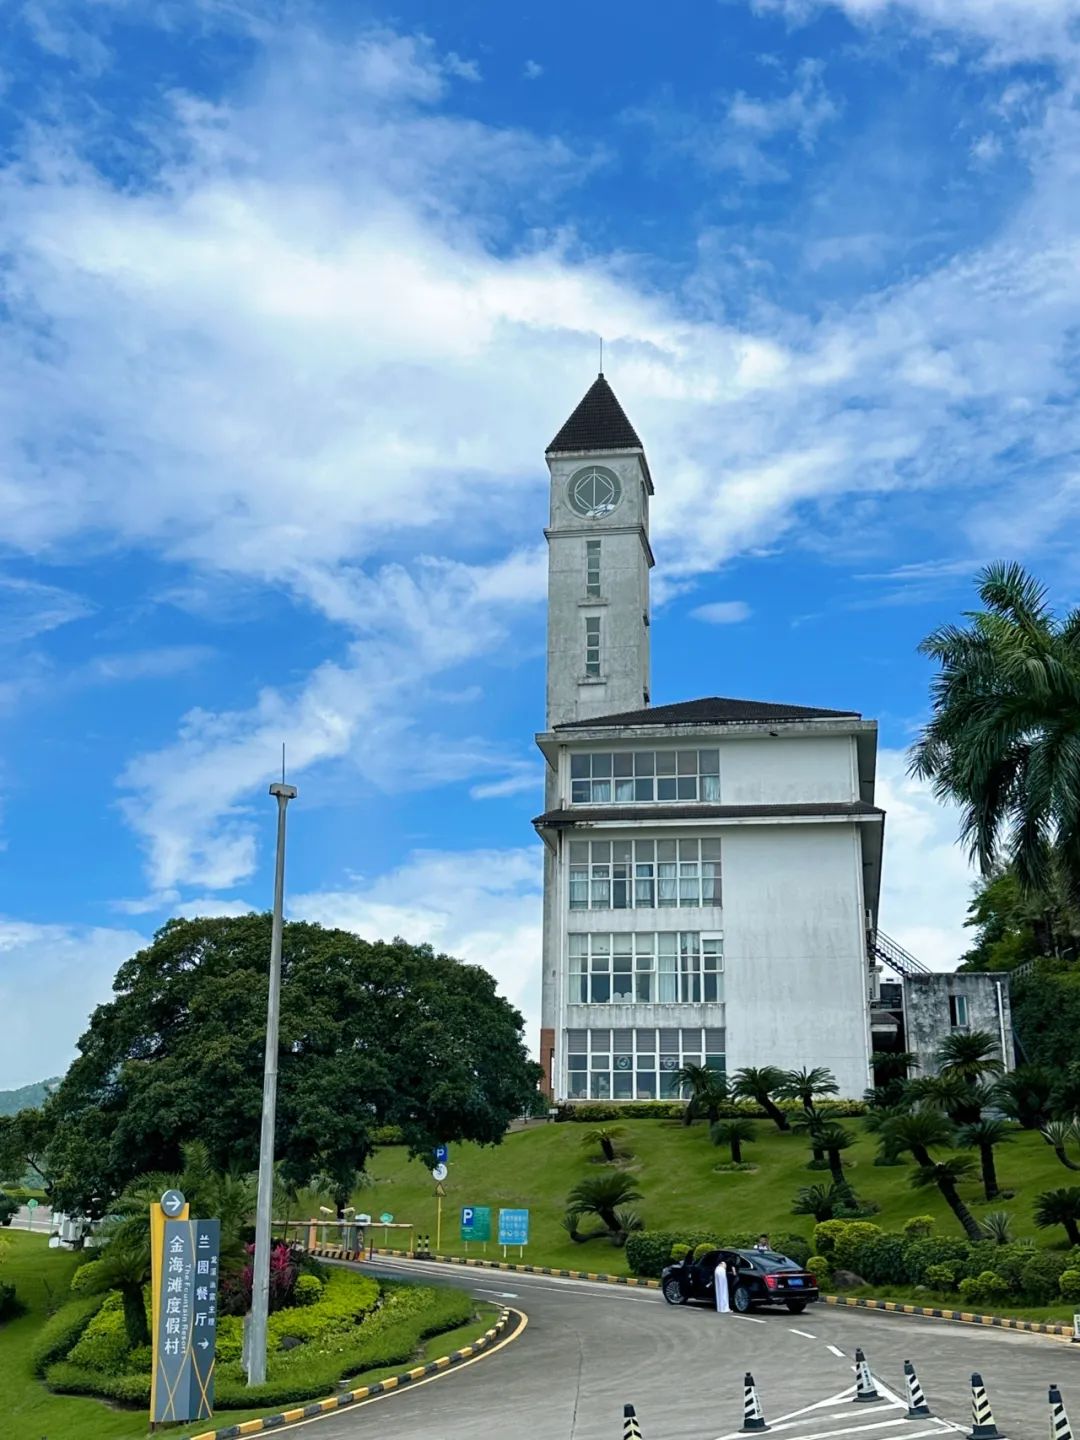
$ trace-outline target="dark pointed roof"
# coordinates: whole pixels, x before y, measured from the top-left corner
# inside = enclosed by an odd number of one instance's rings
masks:
[[[547,453],[628,449],[643,449],[642,444],[605,377],[601,372],[547,449]]]
[[[701,699],[564,723],[554,728],[561,730],[576,728],[603,728],[608,726],[767,723],[821,719],[861,719],[859,712],[715,697]]]

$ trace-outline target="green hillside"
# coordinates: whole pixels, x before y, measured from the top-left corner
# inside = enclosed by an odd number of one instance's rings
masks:
[[[61,1077],[54,1077],[45,1081],[35,1082],[19,1088],[8,1090],[0,1090],[0,1116],[15,1114],[21,1109],[40,1106],[49,1092],[59,1084]]]
[[[624,1164],[644,1196],[635,1206],[650,1230],[687,1226],[730,1233],[764,1230],[812,1235],[813,1220],[791,1215],[791,1201],[799,1187],[829,1179],[827,1175],[805,1169],[810,1156],[804,1139],[779,1133],[769,1121],[756,1122],[756,1140],[746,1147],[746,1159],[759,1166],[755,1172],[716,1173],[714,1167],[727,1156],[710,1143],[704,1124],[685,1129],[678,1122],[626,1121],[621,1144],[634,1153]],[[596,1170],[582,1144],[587,1125],[565,1123],[539,1126],[508,1135],[500,1147],[452,1146],[443,1209],[442,1251],[465,1255],[457,1234],[462,1205],[530,1208],[532,1238],[525,1257],[534,1263],[626,1273],[625,1253],[604,1241],[574,1244],[560,1224],[568,1191],[579,1178]],[[991,1210],[1007,1209],[1014,1217],[1014,1236],[1036,1236],[1041,1244],[1064,1245],[1064,1231],[1038,1232],[1031,1215],[1038,1192],[1072,1184],[1076,1177],[1064,1169],[1038,1133],[1017,1131],[1012,1141],[997,1150],[1000,1183],[1016,1197],[987,1206],[978,1183],[963,1184],[962,1193],[978,1219]],[[881,1205],[873,1220],[888,1230],[914,1215],[934,1214],[937,1234],[962,1236],[960,1227],[936,1191],[914,1191],[909,1184],[911,1165],[889,1168],[873,1166],[877,1145],[858,1119],[843,1122],[860,1137],[845,1157],[849,1179],[861,1197]],[[433,1181],[425,1165],[395,1147],[380,1150],[370,1167],[373,1184],[354,1194],[356,1208],[376,1216],[386,1211],[436,1240],[436,1203]],[[317,1213],[318,1198],[305,1196],[301,1208],[306,1217]],[[496,1243],[486,1249],[489,1259],[499,1255]]]

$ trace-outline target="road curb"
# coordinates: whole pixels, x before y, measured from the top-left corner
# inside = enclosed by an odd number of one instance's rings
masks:
[[[369,1254],[413,1261],[421,1265],[427,1261],[460,1266],[557,1277],[635,1288],[659,1289],[659,1280],[639,1277],[617,1276],[608,1274],[433,1254],[420,1256],[415,1252],[374,1247],[371,1251],[358,1252],[332,1247],[318,1246],[310,1252],[317,1257],[357,1262],[363,1261]],[[1071,1327],[1055,1323],[1027,1321],[1013,1318],[939,1308],[922,1307],[884,1300],[821,1294],[821,1303],[843,1308],[862,1308],[893,1314],[938,1319],[990,1328],[998,1328],[1071,1340],[1074,1335]]]
[[[315,1418],[399,1389],[419,1380],[449,1369],[488,1350],[507,1330],[516,1312],[504,1307],[495,1325],[476,1341],[447,1355],[369,1386],[365,1386],[301,1406],[291,1408],[272,1415],[235,1424],[190,1436],[186,1440],[234,1440],[238,1437],[258,1434],[303,1420]],[[358,1259],[353,1252],[332,1253],[321,1249],[313,1252],[331,1258]]]

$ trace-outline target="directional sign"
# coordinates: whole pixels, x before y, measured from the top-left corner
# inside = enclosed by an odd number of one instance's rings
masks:
[[[446,1194],[445,1187],[441,1181],[436,1184],[435,1191],[436,1197],[440,1199],[444,1198]]]
[[[438,1183],[446,1180],[448,1173],[448,1167],[443,1163],[437,1163],[431,1171],[433,1177]]]
[[[466,1206],[461,1209],[460,1232],[460,1239],[465,1242],[473,1241],[486,1242],[491,1239],[491,1212],[490,1207]]]
[[[393,1224],[394,1219],[393,1214],[388,1212],[380,1214],[380,1222],[385,1225]]]
[[[213,1414],[215,1354],[218,1309],[218,1270],[220,1243],[220,1223],[217,1219],[193,1221],[195,1236],[195,1270],[192,1315],[192,1335],[188,1419],[206,1419]]]
[[[444,1144],[439,1144],[434,1147],[434,1159],[437,1164],[448,1164],[448,1145]]]
[[[187,1420],[191,1385],[191,1345],[195,1271],[195,1228],[193,1222],[169,1220],[164,1226],[164,1260],[162,1269],[154,1363],[157,1382],[154,1388],[153,1422]]]
[[[178,1217],[186,1202],[184,1196],[179,1190],[171,1189],[163,1193],[160,1201],[161,1207],[167,1217],[171,1219]]]
[[[27,1206],[31,1211],[39,1207],[39,1203],[38,1198],[30,1197],[27,1201]]]
[[[529,1209],[499,1209],[499,1233],[498,1240],[501,1245],[513,1245],[522,1246],[528,1243],[529,1235]]]

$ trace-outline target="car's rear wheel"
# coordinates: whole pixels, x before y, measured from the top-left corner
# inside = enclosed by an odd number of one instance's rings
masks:
[[[670,1277],[663,1282],[662,1293],[666,1302],[672,1305],[685,1305],[687,1298],[678,1280],[673,1277]]]
[[[800,1314],[805,1311],[808,1302],[805,1300],[790,1300],[786,1302],[786,1307],[791,1314]]]
[[[749,1290],[744,1285],[738,1285],[734,1290],[731,1299],[732,1304],[735,1311],[741,1314],[747,1313],[751,1307],[751,1298]]]

